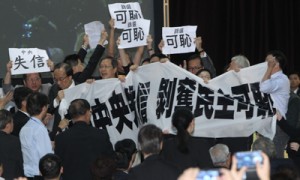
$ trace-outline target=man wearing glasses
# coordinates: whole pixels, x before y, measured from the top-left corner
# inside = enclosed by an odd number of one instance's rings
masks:
[[[52,86],[49,93],[49,107],[48,112],[52,114],[54,114],[54,122],[53,126],[52,131],[50,134],[50,137],[53,142],[54,139],[56,134],[62,130],[61,125],[59,128],[59,122],[60,124],[62,117],[66,114],[59,114],[58,110],[60,104],[64,97],[64,92],[63,90],[71,88],[75,86],[76,85],[72,77],[73,73],[72,67],[68,64],[64,63],[59,63],[54,66],[54,70],[53,74],[55,83]],[[67,123],[64,124],[67,125]]]
[[[202,39],[200,36],[195,39],[195,41],[196,49],[197,53],[190,56],[187,60],[187,70],[194,74],[195,74],[200,70],[204,68],[209,70],[211,72],[212,76],[212,78],[216,77],[216,70],[213,63],[211,59],[202,47]]]

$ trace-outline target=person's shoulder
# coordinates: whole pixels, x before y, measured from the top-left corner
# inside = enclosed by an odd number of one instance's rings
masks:
[[[13,135],[4,133],[5,132],[1,132],[0,134],[0,138],[2,139],[6,139],[12,141],[19,142],[19,138]]]

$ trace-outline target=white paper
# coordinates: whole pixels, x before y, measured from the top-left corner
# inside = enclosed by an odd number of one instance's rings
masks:
[[[119,3],[109,4],[108,6],[111,17],[111,18],[115,19],[115,28],[121,29],[125,29],[128,27],[127,24],[129,22],[134,20],[143,19],[143,16],[141,11],[140,4],[137,2],[132,2],[130,3]]]
[[[101,32],[106,29],[105,28],[104,24],[99,21],[94,21],[84,25],[85,33],[88,35],[90,48],[92,49],[96,48],[97,45],[101,37]],[[108,43],[109,42],[105,41],[104,45]]]
[[[9,53],[10,59],[12,62],[12,66],[11,71],[12,75],[20,74],[24,74],[40,72],[48,72],[51,70],[50,69],[47,64],[47,61],[49,58],[47,54],[46,50],[44,50],[36,48],[9,48]]]
[[[174,54],[183,53],[194,52],[196,47],[194,42],[196,37],[196,32],[197,26],[182,26],[180,27],[163,27],[162,32],[162,37],[164,41],[164,46],[162,49],[162,53],[165,54]]]
[[[120,45],[117,47],[120,49],[136,47],[143,46],[147,45],[147,37],[149,34],[150,24],[150,20],[143,19],[139,19],[141,20],[133,21],[130,23],[128,23],[128,25],[126,29],[124,29],[120,36]]]

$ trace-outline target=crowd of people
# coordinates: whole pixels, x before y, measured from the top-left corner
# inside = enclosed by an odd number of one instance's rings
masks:
[[[273,102],[274,114],[277,121],[276,133],[274,141],[255,133],[255,142],[252,134],[248,137],[234,137],[212,138],[194,137],[195,121],[194,115],[189,109],[179,108],[172,114],[172,124],[176,131],[176,135],[168,134],[153,124],[141,125],[137,138],[138,144],[127,137],[113,145],[110,140],[108,132],[104,129],[98,129],[91,126],[91,107],[88,101],[84,99],[76,99],[71,102],[69,108],[63,111],[59,110],[60,103],[64,103],[64,90],[71,88],[82,83],[92,83],[96,80],[118,78],[122,81],[129,71],[135,71],[138,67],[152,63],[169,61],[168,56],[153,51],[153,38],[149,35],[147,39],[147,46],[138,47],[132,59],[125,49],[118,49],[119,58],[115,57],[115,45],[120,43],[114,40],[114,19],[109,21],[110,29],[109,34],[105,31],[101,31],[101,37],[86,66],[84,61],[89,45],[88,37],[84,36],[82,46],[77,54],[68,55],[60,63],[54,64],[51,60],[47,60],[53,77],[53,83],[42,84],[42,73],[23,74],[23,85],[13,86],[11,71],[13,65],[11,61],[7,62],[6,73],[2,85],[4,96],[0,101],[0,178],[9,180],[17,178],[36,179],[57,179],[70,180],[105,179],[197,179],[200,172],[213,168],[218,169],[220,179],[293,179],[300,179],[298,172],[300,168],[300,130],[300,77],[299,73],[292,73],[288,76],[282,72],[287,60],[281,51],[271,51],[266,54],[267,69],[260,82],[260,91],[270,95]],[[197,76],[207,83],[217,75],[213,62],[202,46],[202,37],[197,37],[194,42],[196,46],[195,54],[182,62],[182,68]],[[263,159],[262,163],[256,163],[255,168],[237,167],[238,161],[235,156],[235,152],[260,150]],[[250,61],[243,55],[234,55],[225,70],[237,73],[242,69],[250,66]],[[14,110],[6,110],[7,104],[14,103]],[[92,76],[98,65],[99,77]],[[158,46],[161,51],[165,42],[161,41]],[[148,57],[142,60],[146,48]],[[288,159],[283,157],[286,149],[288,154]],[[104,43],[107,39],[109,42],[106,49]]]

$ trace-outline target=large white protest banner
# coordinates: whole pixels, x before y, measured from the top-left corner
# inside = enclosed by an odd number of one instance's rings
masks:
[[[105,30],[104,24],[99,21],[95,21],[88,23],[84,25],[85,32],[88,36],[90,48],[95,49],[101,37],[101,33],[104,29]],[[105,44],[109,43],[106,40]]]
[[[21,74],[25,74],[39,72],[47,72],[51,71],[47,64],[47,61],[49,58],[46,51],[41,49],[35,48],[9,48],[9,55],[10,59],[12,62],[12,67],[11,71],[12,75]]]
[[[269,95],[259,92],[259,84],[262,74],[255,73],[249,74],[247,69],[242,69],[239,73],[231,72],[226,73],[209,82],[209,84],[205,84],[202,79],[179,67],[169,62],[165,63],[155,63],[140,67],[135,72],[131,72],[127,75],[126,80],[123,84],[116,79],[95,81],[95,83],[90,85],[84,84],[81,89],[69,90],[65,90],[66,98],[68,102],[78,97],[87,99],[91,103],[93,111],[93,126],[100,128],[106,128],[114,142],[121,139],[130,138],[136,140],[136,136],[139,126],[146,123],[154,124],[164,130],[175,133],[171,123],[171,117],[174,111],[178,108],[184,107],[189,109],[194,113],[196,125],[194,135],[202,137],[246,137],[256,131],[267,137],[273,138],[275,131],[274,126],[272,106]],[[260,72],[264,72],[266,68],[266,64],[260,64],[255,66],[250,67],[251,71]]]
[[[136,47],[143,46],[147,45],[147,37],[149,33],[150,25],[150,20],[142,19],[134,21],[128,23],[128,27],[122,31],[121,35],[120,36],[120,43],[118,47],[120,49]]]
[[[111,18],[115,19],[115,28],[124,29],[125,29],[128,27],[127,23],[133,20],[143,19],[143,16],[141,11],[140,4],[137,2],[133,2],[129,3],[119,3],[109,4],[108,6],[111,17]]]
[[[95,81],[93,84],[84,83],[69,89],[65,90],[64,106],[60,106],[60,111],[64,111],[71,101],[75,99],[82,98],[88,100],[91,106],[92,112],[92,120],[91,122],[93,126],[98,128],[107,129],[110,136],[110,139],[113,144],[122,139],[127,138],[133,139],[137,143],[138,124],[133,107],[127,100],[125,92],[119,80],[115,78],[111,79]]]
[[[197,26],[183,26],[179,27],[163,27],[162,30],[162,37],[164,41],[164,46],[162,49],[162,53],[165,54],[176,54],[181,53],[194,52],[195,50],[195,45],[194,41],[196,37],[196,32]]]

